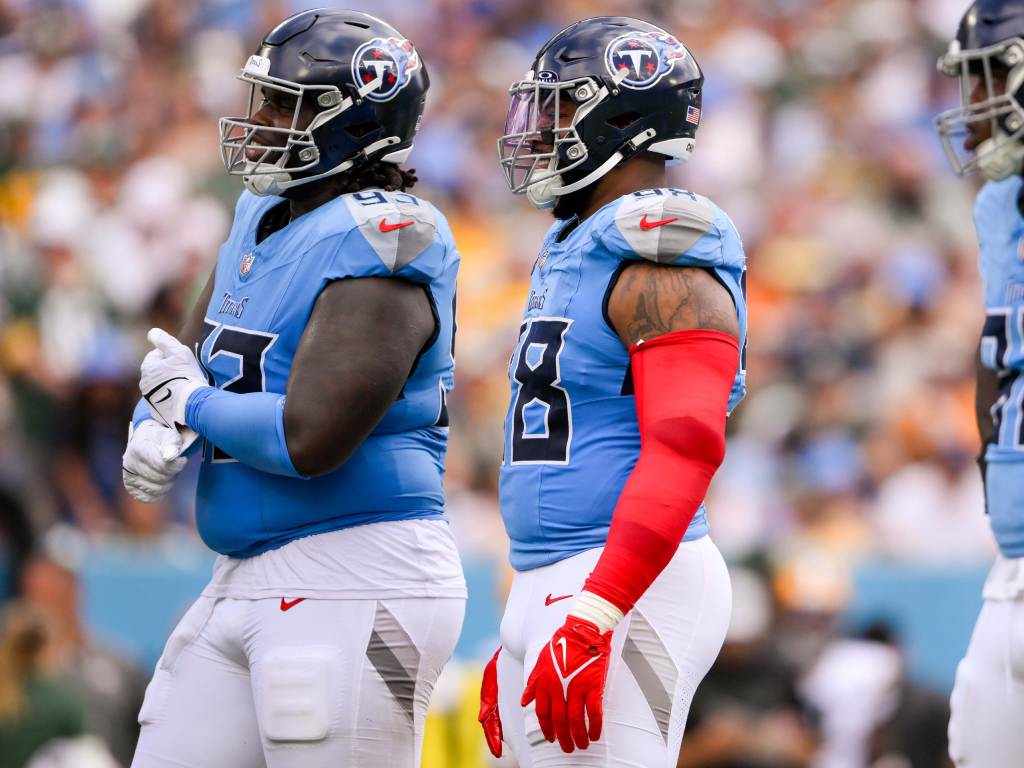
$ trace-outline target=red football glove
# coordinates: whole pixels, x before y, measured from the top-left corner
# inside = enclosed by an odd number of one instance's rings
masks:
[[[597,626],[589,621],[571,615],[542,650],[527,683],[521,703],[524,707],[535,700],[537,717],[544,736],[550,742],[557,740],[565,753],[572,753],[575,747],[586,749],[591,741],[600,738],[603,719],[603,697],[609,666],[612,631],[601,633]]]
[[[490,751],[495,757],[502,757],[502,740],[503,736],[498,705],[497,661],[501,650],[500,646],[485,668],[481,687],[480,700],[480,707],[478,719],[482,726],[487,744]]]

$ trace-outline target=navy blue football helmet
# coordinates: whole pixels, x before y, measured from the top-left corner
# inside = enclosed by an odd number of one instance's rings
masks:
[[[935,121],[947,155],[955,171],[961,176],[979,169],[988,179],[1001,180],[1024,169],[1024,0],[977,0],[963,16],[956,37],[938,63],[939,70],[946,75],[961,78],[961,105],[940,114]],[[991,137],[980,144],[974,152],[964,155],[958,147],[969,126],[984,121],[991,123]],[[984,98],[971,102],[975,81],[985,86]],[[995,74],[1005,75],[1005,88],[1001,78]]]
[[[524,78],[510,86],[511,100],[504,135],[498,140],[499,159],[513,194],[525,193],[533,204],[542,208],[553,206],[556,198],[591,185],[616,166],[644,150],[685,161],[693,150],[700,117],[703,74],[696,60],[677,38],[653,24],[630,17],[593,17],[567,27],[544,44]]]
[[[259,195],[280,195],[288,189],[336,174],[373,160],[395,163],[405,162],[412,148],[429,85],[427,71],[414,46],[393,27],[377,18],[357,11],[317,9],[292,15],[267,34],[257,52],[249,58],[238,78],[251,86],[248,117],[221,118],[221,156],[229,173],[242,176],[247,189]],[[289,128],[263,125],[253,119],[265,100],[278,99],[292,111]]]

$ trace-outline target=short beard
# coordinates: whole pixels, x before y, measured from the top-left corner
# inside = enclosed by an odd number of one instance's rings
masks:
[[[582,217],[583,213],[589,208],[594,196],[596,183],[591,183],[583,188],[558,197],[552,209],[552,215],[558,220],[567,220],[577,216]],[[562,184],[567,185],[575,182],[584,176],[580,173],[572,171],[562,174]]]

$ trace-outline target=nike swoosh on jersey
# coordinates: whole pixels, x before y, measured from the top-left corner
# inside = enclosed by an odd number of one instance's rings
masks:
[[[289,601],[283,597],[281,598],[280,611],[287,611],[296,605],[304,601],[306,598],[297,598]]]
[[[646,214],[640,220],[639,225],[642,230],[650,230],[673,222],[678,221],[678,217],[672,217],[656,221],[649,221]]]
[[[380,232],[386,233],[409,226],[415,223],[414,220],[400,222],[393,224],[389,224],[386,219],[382,219],[379,225]]]

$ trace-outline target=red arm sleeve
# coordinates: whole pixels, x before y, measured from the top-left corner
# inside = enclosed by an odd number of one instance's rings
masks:
[[[738,363],[739,350],[736,338],[718,331],[692,330],[669,333],[631,347],[630,352],[641,444],[640,457],[623,490],[613,516],[605,549],[584,587],[627,613],[671,560],[706,493],[712,477],[724,458],[726,417],[729,398]]]

